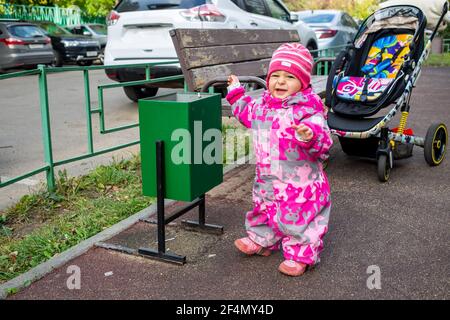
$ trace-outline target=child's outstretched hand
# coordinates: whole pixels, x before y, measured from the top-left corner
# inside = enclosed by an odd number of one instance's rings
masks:
[[[239,80],[237,76],[233,75],[230,75],[228,78],[228,83],[227,81],[228,86],[231,86],[235,84],[239,84]]]
[[[307,142],[311,140],[312,139],[314,134],[311,128],[301,123],[297,126],[298,125],[293,125],[292,128],[294,128],[301,139]]]
[[[227,83],[228,85],[227,89],[228,93],[237,88],[240,87],[240,83],[238,77],[234,75],[229,75]]]

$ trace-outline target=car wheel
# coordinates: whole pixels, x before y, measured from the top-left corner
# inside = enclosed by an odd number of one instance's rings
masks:
[[[307,49],[310,51],[315,51],[311,53],[313,57],[313,58],[317,58],[318,56],[317,47],[318,46],[311,42],[309,44],[308,42]]]
[[[101,53],[99,55],[99,59],[102,65],[104,64],[104,49],[102,49]]]
[[[63,61],[61,53],[59,51],[55,51],[55,49],[53,52],[55,57],[52,63],[51,64],[52,67],[61,67],[63,65]]]
[[[85,61],[79,61],[76,63],[80,66],[90,66],[94,63],[93,62],[92,60],[89,60]]]
[[[151,87],[151,88],[139,86],[126,86],[128,87],[123,87],[125,93],[128,98],[133,101],[136,102],[140,99],[151,97],[155,96],[157,93],[159,88]]]

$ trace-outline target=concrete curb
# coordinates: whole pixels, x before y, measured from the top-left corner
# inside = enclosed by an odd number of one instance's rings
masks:
[[[49,260],[37,266],[25,273],[1,285],[0,286],[0,299],[6,299],[8,295],[8,290],[14,289],[19,290],[24,289],[29,284],[42,278],[53,270],[62,266],[71,260],[85,253],[97,243],[102,242],[111,238],[130,227],[141,220],[156,214],[156,202],[150,206],[133,215],[90,238],[85,240],[71,248],[55,256]],[[244,157],[237,160],[235,164],[226,166],[223,170],[223,175],[244,164],[250,162],[253,158]],[[169,200],[165,199],[165,207],[178,201],[175,200]]]

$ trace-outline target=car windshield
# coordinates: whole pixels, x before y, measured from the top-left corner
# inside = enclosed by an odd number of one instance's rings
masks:
[[[63,28],[58,26],[58,25],[51,23],[39,23],[39,26],[45,30],[49,35],[54,35],[56,36],[60,35],[64,35],[71,34],[70,32]]]
[[[13,36],[23,38],[42,37],[46,35],[42,32],[42,30],[35,26],[29,25],[13,25],[8,27],[8,30]]]
[[[335,17],[335,15],[333,14],[311,14],[313,15],[300,16],[299,19],[306,23],[330,23]]]
[[[107,30],[106,26],[102,25],[89,25],[89,26],[94,32],[98,34],[105,35],[107,34]]]
[[[207,0],[122,0],[115,9],[118,12],[141,11],[151,10],[168,9],[188,9],[205,4],[210,2]]]

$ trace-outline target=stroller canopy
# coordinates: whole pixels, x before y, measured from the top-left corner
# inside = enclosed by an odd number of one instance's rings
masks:
[[[417,7],[404,5],[405,6],[393,6],[378,10],[367,18],[360,27],[353,44],[356,48],[360,48],[364,43],[369,34],[374,33],[387,27],[390,28],[397,28],[414,30],[414,38],[417,38],[420,32],[424,31],[426,24],[426,18],[421,10]]]

